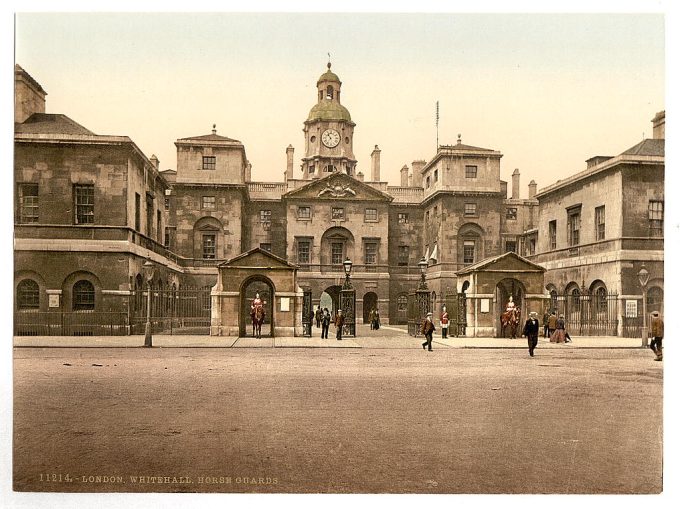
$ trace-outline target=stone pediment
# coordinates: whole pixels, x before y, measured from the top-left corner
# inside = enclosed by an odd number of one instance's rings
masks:
[[[456,272],[457,275],[461,275],[468,274],[472,272],[528,272],[541,273],[546,271],[545,268],[522,257],[513,252],[508,252],[501,255],[487,258]]]
[[[283,195],[284,199],[298,199],[311,200],[313,199],[335,201],[340,200],[361,200],[391,202],[393,197],[383,192],[376,189],[369,185],[343,173],[334,173],[323,178],[313,180],[306,184]]]
[[[219,268],[253,268],[280,269],[297,269],[297,265],[291,264],[286,260],[258,247],[241,254],[218,265]]]

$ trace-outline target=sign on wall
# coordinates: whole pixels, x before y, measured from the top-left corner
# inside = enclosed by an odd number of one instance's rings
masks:
[[[627,300],[625,301],[626,305],[626,312],[625,316],[628,318],[634,318],[638,316],[638,301],[636,300]]]
[[[480,302],[480,312],[483,313],[488,313],[490,309],[490,299],[481,299]]]
[[[280,305],[280,311],[285,312],[291,311],[290,310],[290,298],[288,297],[282,297],[279,299]]]

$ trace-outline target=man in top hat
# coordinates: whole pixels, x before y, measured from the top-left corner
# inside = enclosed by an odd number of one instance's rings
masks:
[[[522,334],[527,337],[529,350],[529,354],[532,358],[534,355],[534,349],[536,348],[538,341],[539,327],[538,314],[533,311],[529,313],[529,318],[526,320]]]
[[[651,327],[651,335],[653,339],[650,344],[650,348],[653,350],[656,355],[656,361],[661,361],[663,357],[662,356],[662,341],[664,333],[664,323],[660,316],[658,311],[654,311],[652,314]]]
[[[426,317],[421,326],[421,333],[425,335],[426,341],[422,345],[425,350],[427,346],[428,351],[432,351],[432,343],[433,333],[435,329],[434,323],[432,321],[432,314],[433,313],[429,312]]]

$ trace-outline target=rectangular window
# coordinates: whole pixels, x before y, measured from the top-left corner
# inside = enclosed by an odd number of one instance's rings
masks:
[[[166,196],[164,199],[164,206],[165,210],[169,210],[170,208],[170,200],[169,196]]]
[[[141,231],[141,197],[139,193],[135,193],[135,230],[137,231]]]
[[[166,249],[170,249],[170,229],[169,227],[165,227],[164,232],[164,246]]]
[[[464,215],[469,217],[472,216],[476,216],[477,212],[476,203],[465,203],[464,206]]]
[[[297,210],[297,215],[298,219],[310,219],[311,217],[311,210],[309,206],[299,206]]]
[[[426,211],[425,215],[425,219],[426,223],[429,223],[430,217],[430,211],[428,211],[430,210]]]
[[[536,251],[536,239],[532,237],[532,238],[529,239],[528,248],[529,252],[527,253],[530,255],[534,255]]]
[[[153,204],[154,200],[152,196],[147,193],[146,202],[147,208],[146,206],[146,211],[147,229],[146,233],[148,237],[152,237],[153,233]]]
[[[367,222],[377,222],[378,220],[378,213],[377,209],[371,208],[366,208],[365,210],[364,221]]]
[[[214,156],[203,156],[202,161],[202,169],[205,170],[215,170],[216,168],[216,157]]]
[[[207,210],[215,210],[216,206],[216,197],[214,196],[203,196],[202,199],[202,209]]]
[[[333,242],[331,245],[331,263],[334,265],[340,265],[344,262],[343,254],[343,250],[344,246],[343,243]]]
[[[401,266],[408,266],[409,260],[409,246],[407,245],[402,245],[398,246],[398,265]]]
[[[577,207],[567,211],[568,215],[567,222],[568,244],[570,246],[578,246],[580,242],[580,230],[581,208]]]
[[[430,186],[430,176],[427,176],[426,179],[426,188],[429,188]]]
[[[94,185],[88,185],[78,184],[74,186],[75,204],[75,224],[94,224]]]
[[[549,222],[549,245],[550,243],[549,249],[551,250],[555,250],[557,245],[556,241],[557,231],[557,224],[556,220],[553,220]]]
[[[468,178],[477,178],[477,166],[475,165],[466,165],[465,168],[465,177]]]
[[[157,209],[156,220],[156,225],[157,241],[160,242],[161,240],[162,230],[162,220],[161,211]]]
[[[377,265],[377,242],[366,242],[364,247],[365,255],[364,261],[365,265]]]
[[[517,218],[517,208],[515,207],[509,207],[507,208],[506,209],[506,220],[516,220]]]
[[[434,178],[434,182],[437,182],[438,180],[438,169],[435,169],[434,172]]]
[[[506,247],[505,251],[508,252],[517,252],[516,249],[517,249],[516,245],[516,241],[506,241],[505,245]]]
[[[271,227],[271,210],[260,210],[260,223],[264,231],[269,231]]]
[[[303,265],[308,265],[310,262],[310,241],[306,240],[298,240],[297,245],[297,258],[298,264]]]
[[[265,251],[271,252],[271,243],[260,243],[259,248]]]
[[[23,224],[30,223],[37,223],[39,219],[38,194],[38,184],[19,184],[18,196],[19,202],[19,223]]]
[[[202,237],[202,247],[203,259],[216,259],[216,238],[215,234],[204,234]]]
[[[475,241],[464,241],[463,250],[463,263],[467,265],[474,263],[475,253]]]
[[[436,218],[438,214],[438,206],[435,206],[434,209],[433,216],[436,220]]]
[[[344,220],[345,218],[345,209],[341,207],[332,207],[331,214],[332,221],[333,220]]]
[[[648,208],[649,220],[650,236],[655,237],[663,237],[664,208],[664,202],[657,200],[650,200]]]
[[[605,206],[595,207],[595,218],[596,240],[604,240],[605,236]]]
[[[401,224],[408,224],[409,220],[409,216],[408,213],[398,213],[398,223]]]

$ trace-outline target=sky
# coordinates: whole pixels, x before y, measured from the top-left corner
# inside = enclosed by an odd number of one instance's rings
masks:
[[[63,113],[97,134],[128,135],[148,157],[158,156],[161,169],[176,169],[176,139],[208,134],[216,123],[218,134],[243,141],[255,181],[282,181],[288,144],[295,148],[295,177],[301,177],[300,163],[304,148],[302,126],[316,100],[316,80],[326,69],[329,52],[333,71],[342,79],[342,101],[355,121],[354,149],[359,171],[370,176],[370,154],[376,144],[381,150],[381,178],[399,186],[399,169],[417,159],[430,160],[435,154],[438,134],[439,144],[455,144],[459,133],[465,144],[501,151],[501,178],[508,181],[515,167],[521,172],[521,196],[525,198],[529,181],[536,180],[539,189],[585,168],[585,160],[595,155],[617,155],[652,134],[651,121],[656,112],[665,109],[664,14],[601,14],[313,13],[47,13],[23,12],[16,15],[15,60],[47,90],[47,113]],[[438,133],[434,113],[438,101],[440,115]]]

